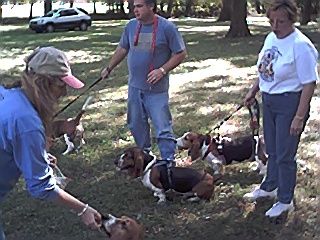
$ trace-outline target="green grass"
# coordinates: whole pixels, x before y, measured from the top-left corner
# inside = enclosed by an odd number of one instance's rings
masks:
[[[59,158],[59,166],[66,175],[72,178],[67,190],[105,214],[126,215],[137,218],[146,227],[146,239],[155,240],[206,240],[219,239],[228,240],[243,239],[258,240],[280,239],[302,240],[317,239],[320,235],[318,211],[319,207],[319,162],[311,144],[319,144],[319,122],[317,118],[311,119],[308,124],[307,134],[303,136],[298,154],[299,158],[307,161],[310,168],[306,173],[299,172],[298,177],[296,195],[297,210],[282,222],[278,224],[270,223],[264,216],[264,212],[272,205],[272,201],[262,201],[255,205],[242,200],[243,194],[261,181],[261,177],[249,169],[249,163],[231,165],[226,168],[226,175],[216,187],[214,197],[210,202],[197,204],[181,203],[180,198],[175,198],[165,206],[158,206],[151,192],[142,186],[140,182],[131,180],[116,173],[113,162],[125,148],[134,144],[126,125],[126,105],[127,73],[125,60],[112,74],[110,78],[100,83],[89,93],[95,97],[83,120],[85,126],[87,143],[79,154],[64,156],[60,154],[65,147],[62,141],[58,141],[52,152]],[[228,24],[184,19],[176,22],[180,28],[187,45],[188,59],[172,73],[171,86],[171,106],[174,122],[175,135],[179,136],[190,129],[204,133],[210,130],[239,104],[255,76],[254,70],[249,68],[255,64],[258,52],[268,31],[267,27],[250,25],[252,37],[237,39],[225,39],[224,35],[228,29]],[[88,85],[98,78],[99,74],[114,50],[120,37],[125,21],[110,21],[106,22],[95,22],[88,32],[57,32],[50,34],[36,34],[27,30],[27,25],[18,25],[13,31],[0,25],[0,58],[11,64],[9,68],[4,65],[0,67],[0,83],[8,83],[18,78],[23,66],[21,58],[39,45],[53,45],[67,52],[70,56],[74,74],[85,81]],[[105,239],[105,234],[88,230],[73,213],[61,207],[29,198],[24,188],[24,184],[21,180],[18,185],[1,206],[3,223],[9,240],[54,240]],[[228,133],[233,132],[248,133],[248,114],[246,110],[241,110],[222,127],[221,131]],[[302,29],[320,49],[320,34],[314,25]],[[73,116],[80,108],[86,96],[83,96],[62,115],[68,117]],[[69,95],[61,103],[61,107],[75,97],[78,92],[70,91]],[[203,163],[197,162],[195,168],[204,168]],[[317,89],[314,100],[319,99],[319,89]],[[153,150],[157,152],[156,145]]]

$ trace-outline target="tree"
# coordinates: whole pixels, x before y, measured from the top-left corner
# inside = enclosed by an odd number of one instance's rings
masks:
[[[232,12],[231,21],[230,27],[228,32],[225,36],[231,38],[236,37],[241,37],[250,36],[251,34],[248,27],[246,19],[247,15],[247,1],[245,0],[233,0],[233,4],[232,5],[233,9],[237,10]]]
[[[258,14],[265,13],[266,11],[262,2],[260,1],[262,0],[256,0],[254,1],[255,5],[255,8]]]
[[[0,23],[2,20],[2,10],[3,0],[0,0]]]
[[[311,18],[312,8],[312,1],[310,0],[304,0],[302,8],[302,13],[300,23],[302,25],[307,25],[309,21],[310,23]]]
[[[184,15],[187,17],[191,16],[192,14],[192,8],[194,4],[194,1],[192,0],[186,0],[186,4],[185,13]]]
[[[44,0],[44,14],[45,14],[52,10],[52,1],[50,0]]]
[[[70,4],[69,7],[72,8],[74,4],[74,0],[70,0],[69,3]]]
[[[120,11],[123,15],[127,14],[125,12],[124,5],[124,1],[122,0],[120,2]]]
[[[33,6],[35,2],[35,0],[31,0],[30,3],[30,8],[29,19],[30,21],[33,17]]]
[[[167,12],[169,16],[171,16],[173,8],[174,2],[174,0],[169,0],[168,3]]]
[[[129,14],[128,13],[129,17],[130,18],[134,16],[134,4],[133,0],[128,0],[128,4]]]
[[[94,3],[93,10],[93,14],[96,14],[97,13],[96,8],[96,0],[93,0],[93,5]]]
[[[233,0],[222,0],[222,9],[221,9],[219,17],[217,21],[227,21],[231,20],[232,10],[233,4]]]

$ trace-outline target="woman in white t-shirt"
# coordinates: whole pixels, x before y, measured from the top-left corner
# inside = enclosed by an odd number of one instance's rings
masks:
[[[256,94],[260,90],[262,94],[264,135],[268,156],[267,174],[258,188],[243,196],[251,201],[261,197],[277,197],[278,201],[266,212],[266,216],[271,217],[276,217],[284,212],[294,210],[293,201],[296,179],[297,167],[295,157],[302,132],[309,116],[310,103],[316,84],[319,79],[317,71],[317,63],[318,53],[311,41],[294,26],[297,15],[297,8],[293,0],[273,0],[267,12],[267,16],[270,21],[272,31],[266,38],[263,46],[259,54],[257,65],[259,78],[247,94],[244,100],[246,105],[250,105]]]

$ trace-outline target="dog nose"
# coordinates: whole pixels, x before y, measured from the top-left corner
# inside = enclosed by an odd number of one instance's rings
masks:
[[[117,159],[115,159],[114,162],[115,165],[118,165],[119,160]]]

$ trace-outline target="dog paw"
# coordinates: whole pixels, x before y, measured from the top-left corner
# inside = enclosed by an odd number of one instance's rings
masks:
[[[160,206],[166,206],[167,204],[166,200],[158,200],[157,205]]]

